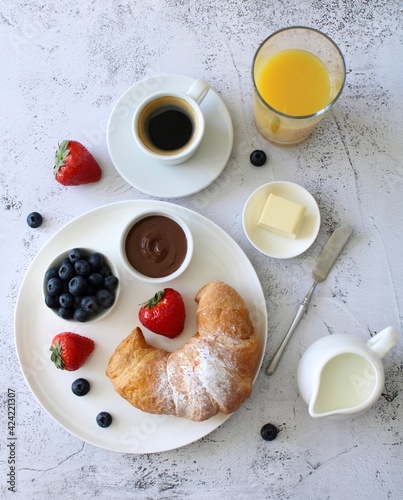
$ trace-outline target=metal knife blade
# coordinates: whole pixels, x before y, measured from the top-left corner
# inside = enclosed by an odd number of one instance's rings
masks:
[[[346,243],[350,237],[353,231],[351,227],[347,225],[342,225],[333,232],[318,258],[312,272],[315,281],[320,282],[325,280]]]
[[[280,360],[286,346],[291,336],[303,315],[307,310],[309,302],[318,283],[325,280],[341,252],[353,232],[352,228],[347,225],[342,225],[333,232],[318,258],[312,272],[314,282],[310,290],[301,303],[291,325],[279,347],[273,356],[268,365],[265,373],[272,376]]]

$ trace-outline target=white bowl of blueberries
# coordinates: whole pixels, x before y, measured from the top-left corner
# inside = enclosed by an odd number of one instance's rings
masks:
[[[85,248],[74,248],[63,252],[54,259],[45,273],[43,286],[44,300],[47,307],[62,319],[78,323],[86,323],[98,320],[105,317],[112,309],[117,300],[119,291],[119,280],[116,268],[106,256],[99,252]]]

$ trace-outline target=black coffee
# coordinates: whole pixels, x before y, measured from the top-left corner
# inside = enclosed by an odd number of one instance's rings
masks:
[[[179,149],[186,145],[192,136],[193,130],[193,124],[191,118],[183,111],[171,106],[162,106],[152,114],[147,124],[147,132],[150,140],[156,148],[166,151],[171,151]]]

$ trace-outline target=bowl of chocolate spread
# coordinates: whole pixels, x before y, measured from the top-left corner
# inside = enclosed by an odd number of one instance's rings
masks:
[[[191,260],[193,252],[193,238],[189,228],[182,218],[169,211],[148,211],[138,215],[126,226],[121,239],[120,251],[122,260],[127,270],[135,277],[143,281],[152,282],[164,282],[174,279],[184,272]]]

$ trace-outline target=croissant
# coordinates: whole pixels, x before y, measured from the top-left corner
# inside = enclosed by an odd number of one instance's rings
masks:
[[[198,305],[196,313],[197,333],[180,348],[171,353],[148,345],[140,328],[133,330],[130,335],[119,344],[109,362],[106,373],[111,380],[116,391],[134,406],[145,412],[156,414],[166,414],[198,421],[206,420],[219,413],[229,414],[238,409],[251,393],[259,358],[259,342],[254,330],[247,307],[238,293],[230,286],[222,282],[216,281],[207,284],[197,293],[195,300]]]

